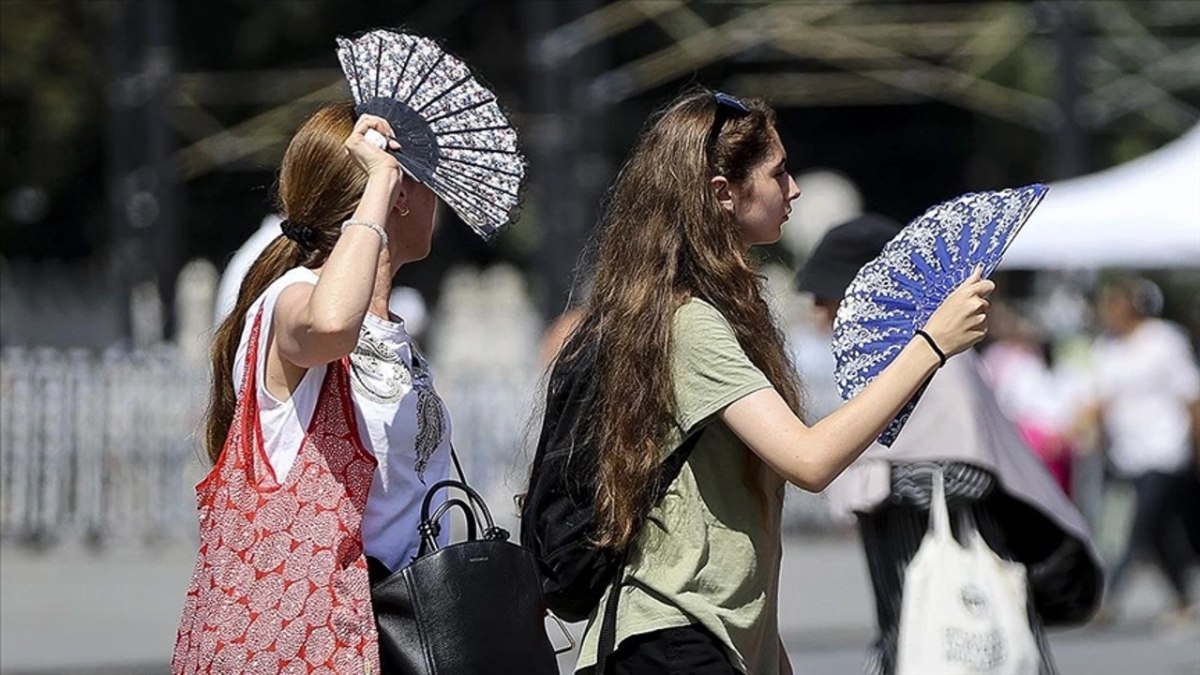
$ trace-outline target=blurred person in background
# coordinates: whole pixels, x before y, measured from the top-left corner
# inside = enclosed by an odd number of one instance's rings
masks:
[[[1189,473],[1187,482],[1184,489],[1185,497],[1184,510],[1189,540],[1194,554],[1200,559],[1200,441],[1193,442],[1194,450],[1193,458],[1196,470]],[[1184,322],[1194,353],[1200,354],[1200,288],[1197,288],[1186,306]]]
[[[934,349],[916,336],[889,367],[857,397],[809,428],[800,418],[799,387],[749,253],[752,246],[776,242],[799,189],[788,172],[773,110],[760,100],[741,101],[722,93],[699,89],[679,96],[651,118],[613,187],[601,229],[594,285],[580,322],[556,362],[550,386],[564,369],[581,368],[598,385],[583,429],[561,419],[546,419],[543,430],[571,425],[568,441],[592,444],[597,454],[594,548],[628,551],[623,573],[594,608],[584,635],[577,670],[594,671],[608,594],[617,593],[614,652],[607,654],[606,673],[791,674],[791,668],[778,631],[778,585],[782,551],[781,510],[786,481],[817,492],[868,446],[940,363]],[[948,354],[957,354],[982,338],[986,328],[985,297],[993,287],[975,274],[950,295],[924,328]],[[696,444],[660,502],[654,499],[661,462],[690,437]]]
[[[1164,304],[1161,290],[1149,280],[1125,276],[1101,285],[1096,308],[1105,333],[1095,342],[1093,356],[1094,400],[1085,412],[1087,422],[1100,428],[1109,465],[1118,478],[1132,483],[1135,493],[1134,515],[1125,550],[1113,568],[1110,583],[1112,598],[1116,598],[1134,561],[1146,555],[1167,579],[1173,593],[1174,607],[1162,617],[1167,625],[1196,620],[1197,612],[1188,574],[1196,556],[1188,542],[1184,492],[1190,483],[1188,473],[1196,471],[1195,449],[1200,442],[1200,372],[1189,341],[1179,326],[1157,318]]]
[[[352,102],[320,107],[296,132],[283,156],[278,186],[282,230],[255,259],[241,283],[234,308],[218,327],[212,350],[212,388],[203,441],[214,468],[197,487],[201,511],[201,545],[177,640],[173,672],[245,672],[255,666],[301,661],[343,672],[381,672],[368,581],[402,567],[417,555],[420,544],[418,516],[425,487],[450,476],[450,420],[401,318],[389,312],[390,283],[400,266],[423,259],[429,254],[438,199],[431,190],[403,172],[394,156],[365,138],[369,129],[384,135],[391,150],[400,149],[386,120],[369,115],[356,116]],[[249,520],[269,533],[251,542]],[[276,494],[266,503],[254,495]]]
[[[280,227],[283,220],[278,214],[272,213],[264,217],[257,228],[232,255],[223,270],[218,285],[213,320],[214,326],[219,326],[235,308],[242,282],[253,264],[268,246],[282,235]]]
[[[1074,452],[1073,426],[1077,408],[1069,389],[1049,366],[1042,338],[1036,325],[1009,304],[998,302],[992,307],[995,319],[989,332],[993,340],[983,351],[983,359],[998,402],[1005,415],[1013,421],[1026,443],[1042,459],[1060,487],[1068,497],[1072,497],[1072,464]]]
[[[889,675],[895,671],[905,570],[926,535],[932,493],[932,476],[939,470],[944,474],[946,499],[957,534],[961,513],[969,511],[987,543],[1000,556],[1026,564],[1030,591],[1029,620],[1041,653],[1041,675],[1057,673],[1043,627],[1086,622],[1098,607],[1103,586],[1102,567],[1085,521],[999,409],[994,396],[982,376],[979,358],[969,349],[937,372],[892,447],[873,445],[824,491],[835,510],[853,512],[857,518],[875,597],[879,635],[868,655],[865,672],[871,675]],[[897,222],[870,213],[829,230],[797,277],[797,290],[811,295],[827,334],[832,334],[833,321],[846,290],[860,268],[876,257],[901,228]]]

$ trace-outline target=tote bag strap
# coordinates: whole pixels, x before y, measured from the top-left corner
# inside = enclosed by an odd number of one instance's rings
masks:
[[[243,376],[241,386],[241,391],[245,400],[257,408],[257,396],[245,396],[246,392],[257,394],[257,369],[262,320],[264,309],[261,305],[255,316],[251,328],[245,361],[243,365]]]
[[[229,467],[246,472],[247,480],[253,480],[252,467],[254,444],[262,438],[257,426],[258,410],[256,379],[258,348],[258,340],[261,329],[262,312],[260,308],[253,321],[242,375],[240,393],[237,397],[233,416],[219,455],[207,474],[195,487],[197,494],[202,496],[210,492],[218,482],[222,482]]]
[[[930,513],[927,534],[940,541],[945,541],[952,538],[951,526],[946,501],[943,469],[937,468],[931,477],[932,493],[930,504]]]
[[[961,514],[958,518],[962,534],[967,548],[979,551],[985,551],[1007,562],[1011,562],[992,548],[983,535],[973,509],[963,509]]]
[[[266,303],[262,302],[257,311],[252,327],[244,369],[244,378],[239,399],[239,407],[235,417],[234,425],[238,427],[242,438],[240,460],[250,485],[259,488],[271,489],[279,486],[279,482],[267,456],[261,427],[258,382],[258,373],[261,350],[261,334],[264,329],[263,322],[266,315]]]
[[[264,308],[260,306],[253,320],[243,368],[243,378],[229,438],[226,442],[227,450],[235,432],[241,439],[237,446],[240,451],[238,457],[226,458],[223,453],[221,462],[235,461],[246,472],[248,480],[255,484],[262,473],[255,465],[256,454],[263,452],[261,429],[259,423],[258,383],[257,376]]]

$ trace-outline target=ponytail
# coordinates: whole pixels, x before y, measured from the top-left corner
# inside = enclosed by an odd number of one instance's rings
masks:
[[[289,144],[282,161],[277,189],[278,207],[290,223],[304,229],[303,245],[285,236],[277,236],[253,263],[242,282],[234,308],[216,329],[211,350],[211,389],[204,425],[204,448],[214,465],[219,458],[234,417],[237,401],[233,376],[234,361],[249,309],[270,284],[295,267],[317,268],[324,264],[338,238],[341,222],[350,217],[360,200],[366,181],[365,174],[345,155],[343,143],[353,129],[355,118],[352,102],[328,104],[316,111],[299,129]]]

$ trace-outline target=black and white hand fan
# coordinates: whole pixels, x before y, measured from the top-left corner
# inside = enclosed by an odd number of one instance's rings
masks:
[[[843,399],[850,400],[885,369],[952,291],[968,278],[977,265],[982,265],[985,278],[997,268],[1006,249],[1049,189],[1044,185],[1035,184],[1020,188],[966,194],[933,207],[907,225],[883,249],[879,256],[862,268],[847,289],[834,321],[833,348],[836,364],[835,379]],[[919,391],[878,438],[880,443],[890,447],[919,399]]]
[[[372,114],[387,119],[402,148],[393,153],[406,172],[435,192],[455,213],[484,239],[491,239],[515,218],[520,203],[519,194],[525,171],[525,160],[518,148],[517,135],[499,106],[493,93],[477,81],[468,67],[428,38],[385,30],[374,30],[354,39],[338,38],[337,54],[355,100],[357,114]]]

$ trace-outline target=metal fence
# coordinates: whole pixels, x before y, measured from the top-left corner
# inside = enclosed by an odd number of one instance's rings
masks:
[[[99,269],[0,261],[0,297],[3,301],[0,361],[0,538],[11,543],[49,544],[65,540],[92,542],[194,538],[196,531],[194,485],[209,468],[198,443],[208,384],[206,357],[217,274],[209,263],[180,274],[177,303],[181,324],[178,345],[160,342],[148,333],[140,339],[119,341],[113,336],[120,296]],[[455,444],[473,485],[487,496],[498,518],[515,527],[511,497],[524,480],[539,373],[535,364],[540,322],[517,271],[500,266],[484,271],[461,269],[450,275],[436,333],[443,337],[431,346],[437,385],[452,414]],[[136,320],[139,307],[129,307]]]
[[[188,497],[187,467],[198,465],[194,437],[203,404],[204,374],[184,365],[173,348],[163,347],[134,352],[5,348],[0,357],[0,536],[34,542],[49,542],[77,536],[96,543],[116,537],[158,538],[176,536],[194,525],[193,507]]]
[[[193,486],[208,467],[201,456],[198,432],[205,403],[207,375],[201,367],[189,366],[174,347],[165,346],[149,350],[107,351],[5,348],[0,355],[0,537],[10,541],[47,544],[71,538],[100,544],[117,539],[151,540],[193,537],[196,531]],[[511,522],[511,497],[523,479],[536,379],[526,373],[499,372],[439,373],[438,386],[453,416],[455,443],[473,484],[490,496],[498,516]]]
[[[105,351],[5,348],[0,354],[0,538],[12,542],[46,545],[69,539],[97,544],[191,538],[196,532],[193,486],[206,470],[197,437],[206,397],[207,375],[203,368],[187,364],[176,348],[164,346],[146,350]],[[516,526],[512,496],[521,490],[538,429],[539,372],[529,369],[437,368],[437,385],[452,414],[455,443],[472,483],[484,493],[501,523]],[[823,502],[811,496],[794,496],[787,511],[791,525],[827,525]]]

